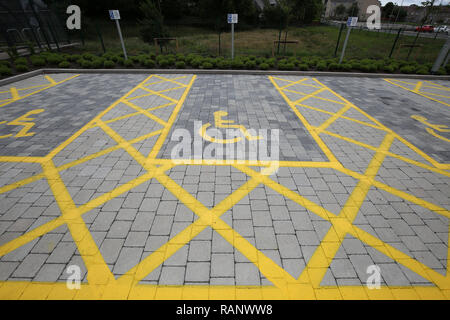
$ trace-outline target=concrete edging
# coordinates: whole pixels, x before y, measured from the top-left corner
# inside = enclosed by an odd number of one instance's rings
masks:
[[[41,74],[62,73],[97,74],[183,74],[209,74],[232,75],[254,75],[307,76],[315,76],[319,77],[323,76],[332,77],[348,77],[371,78],[396,78],[411,79],[434,80],[450,80],[450,76],[421,75],[411,74],[391,74],[369,73],[335,72],[307,71],[285,71],[275,70],[271,71],[255,70],[242,70],[190,69],[72,69],[50,68],[43,68],[4,79],[0,81],[0,86],[6,85],[18,81]]]

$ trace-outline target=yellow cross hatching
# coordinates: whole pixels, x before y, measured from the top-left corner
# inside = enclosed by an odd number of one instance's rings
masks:
[[[414,80],[407,81],[395,79],[383,79],[386,81],[396,86],[424,97],[447,106],[450,106],[450,88],[444,86],[430,81],[412,81]]]
[[[6,91],[0,91],[0,94],[10,94],[10,98],[0,100],[0,107],[3,107],[11,103],[25,98],[48,89],[56,86],[65,82],[74,79],[80,75],[75,75],[61,81],[56,81],[48,75],[43,76],[49,82],[44,84],[27,87],[21,88],[11,87]],[[27,91],[29,90],[33,90],[30,92],[22,95],[21,92],[23,91]]]
[[[396,299],[400,298],[419,299],[450,299],[450,275],[447,262],[447,274],[443,275],[358,227],[353,223],[371,187],[375,187],[446,217],[450,219],[450,212],[444,208],[395,188],[377,180],[377,175],[386,157],[392,157],[439,174],[445,177],[450,177],[448,164],[440,164],[316,79],[304,78],[297,80],[269,77],[271,82],[329,159],[329,162],[294,162],[280,161],[279,166],[293,167],[331,168],[356,179],[358,183],[337,215],[270,178],[275,170],[266,163],[257,163],[262,171],[255,170],[255,163],[229,163],[208,160],[187,165],[230,165],[250,177],[245,183],[212,208],[208,208],[165,173],[177,165],[171,160],[157,157],[197,76],[186,75],[174,78],[151,75],[137,86],[98,115],[70,138],[44,157],[0,157],[0,162],[25,162],[41,164],[43,171],[39,174],[0,188],[0,194],[7,192],[45,178],[61,211],[60,216],[0,246],[0,257],[63,225],[67,225],[87,269],[87,283],[81,285],[81,290],[68,290],[65,283],[49,283],[14,281],[0,281],[0,298],[5,299],[189,299]],[[152,179],[155,179],[197,216],[196,220],[117,279],[112,274],[83,219],[82,215]],[[221,216],[261,184],[291,200],[330,223],[331,227],[313,254],[299,277],[295,278],[222,220]],[[202,286],[198,285],[170,286],[140,284],[142,280],[208,227],[218,233],[245,257],[254,264],[273,286]],[[339,249],[346,235],[350,235],[416,273],[431,282],[434,286],[383,287],[378,290],[371,290],[365,286],[320,286],[321,282]],[[146,172],[140,176],[79,206],[75,204],[60,175],[62,171],[120,149],[125,150]],[[56,167],[53,158],[84,133],[95,126],[115,141],[116,145]],[[325,142],[326,135],[369,149],[373,155],[365,171],[360,173],[345,167]],[[139,115],[144,116],[163,127],[128,141],[114,129],[114,122]],[[339,120],[347,124],[368,127],[379,135],[379,145],[372,145],[370,141],[361,141],[337,130],[334,126]],[[427,161],[421,162],[389,151],[394,142],[403,143]],[[156,140],[149,154],[142,154],[132,145],[154,136]],[[158,106],[140,107],[137,98],[150,96],[162,98],[165,103]],[[105,116],[120,105],[127,105],[133,112],[106,120]],[[170,107],[174,108],[167,121],[156,116],[152,111]],[[324,121],[314,123],[304,110],[313,110],[326,117]],[[183,92],[179,98],[170,97],[168,93],[182,88]],[[157,84],[171,84],[171,89],[157,90]],[[313,102],[325,101],[330,108]]]

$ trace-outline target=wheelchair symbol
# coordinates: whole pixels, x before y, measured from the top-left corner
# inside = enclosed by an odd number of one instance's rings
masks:
[[[214,120],[216,128],[232,128],[239,129],[242,133],[245,138],[250,141],[263,139],[263,136],[252,136],[249,132],[245,127],[241,125],[233,124],[235,120],[225,120],[221,118],[228,116],[228,112],[222,111],[218,111],[214,113]],[[210,136],[206,133],[207,129],[212,125],[208,123],[199,128],[199,133],[203,139],[207,141],[216,143],[227,144],[236,143],[242,140],[242,137],[236,137],[232,139],[217,139]]]

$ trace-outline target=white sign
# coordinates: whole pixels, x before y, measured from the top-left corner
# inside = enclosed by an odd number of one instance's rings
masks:
[[[120,15],[119,10],[109,10],[109,13],[111,20],[120,20]]]
[[[238,14],[228,14],[227,16],[227,20],[229,24],[237,24],[238,22]]]
[[[348,27],[353,27],[357,26],[358,17],[348,17],[347,24]]]

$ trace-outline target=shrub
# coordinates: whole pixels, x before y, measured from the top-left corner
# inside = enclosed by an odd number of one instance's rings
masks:
[[[384,72],[393,73],[395,70],[394,66],[390,65],[386,65],[382,67],[382,69]]]
[[[149,59],[145,61],[144,64],[147,68],[154,68],[155,66],[156,65],[154,60]]]
[[[344,63],[340,65],[340,69],[344,71],[350,71],[352,69],[352,65],[349,63]]]
[[[274,58],[269,58],[271,59],[267,59],[266,61],[267,65],[268,63],[270,67],[274,67],[276,62],[276,59]]]
[[[8,76],[12,75],[12,71],[11,70],[8,66],[4,65],[0,65],[0,75],[3,76]]]
[[[268,70],[270,67],[268,63],[261,63],[259,66],[260,69],[263,70]]]
[[[424,75],[429,74],[429,71],[427,67],[423,66],[421,67],[419,67],[416,72],[418,74]]]
[[[124,66],[128,68],[131,68],[135,65],[134,64],[132,59],[128,59],[124,61]]]
[[[32,65],[35,66],[39,67],[40,66],[44,66],[46,64],[46,60],[38,56],[32,56],[30,59]]]
[[[231,65],[231,61],[230,60],[226,60],[222,59],[221,60],[217,62],[217,67],[221,69],[229,69]]]
[[[317,70],[322,71],[323,71],[327,70],[327,66],[326,62],[322,61],[318,63],[317,62],[316,68],[317,66]]]
[[[446,73],[446,68],[445,70],[442,66],[436,73],[438,75],[446,75],[447,71]]]
[[[213,69],[214,67],[214,65],[210,62],[207,61],[203,62],[203,63],[201,67],[204,69]]]
[[[245,64],[246,69],[255,69],[256,67],[256,61],[255,63],[254,59],[250,60],[248,60]]]
[[[328,66],[329,70],[336,71],[341,69],[341,67],[338,63],[332,62],[334,63],[330,63]]]
[[[78,54],[74,54],[69,56],[68,56],[67,60],[72,61],[70,62],[74,62],[80,59],[82,57]]]
[[[29,62],[25,59],[27,58],[21,57],[14,60],[14,62],[15,65],[27,65],[28,63]]]
[[[125,63],[125,59],[121,57],[117,57],[117,60],[115,62],[121,65],[124,65]],[[113,62],[115,61],[113,60],[112,60]]]
[[[202,65],[203,63],[203,59],[201,57],[197,57],[193,59],[191,63],[191,65],[195,68],[199,68],[201,64]]]
[[[131,61],[133,63],[139,63],[140,59],[139,56],[132,56],[128,58],[127,61]]]
[[[2,66],[11,67],[11,63],[9,61],[5,60],[1,60],[0,63],[0,67]]]
[[[176,60],[179,61],[185,61],[185,59],[186,59],[184,55],[180,53],[181,54],[177,54],[176,56]]]
[[[29,71],[29,69],[27,65],[19,64],[17,65],[16,66],[16,70],[19,72],[25,72]]]
[[[62,68],[68,68],[72,65],[69,64],[71,63],[67,61],[63,61],[57,65],[59,66],[57,67]]]
[[[94,68],[98,69],[103,67],[104,63],[104,60],[106,59],[101,58],[97,58],[92,61],[93,67]]]
[[[164,68],[166,68],[170,66],[171,64],[169,60],[167,59],[162,59],[164,60],[160,60],[159,65]]]
[[[403,73],[410,74],[415,72],[415,67],[407,65],[404,65],[404,66],[400,68],[400,72]]]
[[[103,63],[104,68],[114,68],[115,66],[115,62],[111,60],[108,60],[104,61],[104,65]]]
[[[450,71],[450,64],[447,64],[445,68],[446,68],[446,71],[449,75]],[[429,69],[432,67],[428,68]]]
[[[244,64],[242,60],[238,59],[234,59],[232,62],[232,68],[235,69],[242,69],[244,66]]]
[[[93,60],[97,57],[96,56],[90,53],[85,53],[82,55],[83,59],[92,61]]]
[[[64,61],[63,57],[61,55],[57,54],[51,54],[46,57],[47,62],[51,64],[57,65],[63,61]]]
[[[91,61],[87,60],[84,60],[84,58],[81,62],[81,67],[86,69],[89,68],[93,68],[93,63]]]
[[[177,61],[175,65],[177,69],[184,69],[186,66],[185,62],[183,61]]]
[[[299,70],[305,71],[309,69],[308,64],[304,63],[300,63],[298,66]]]

